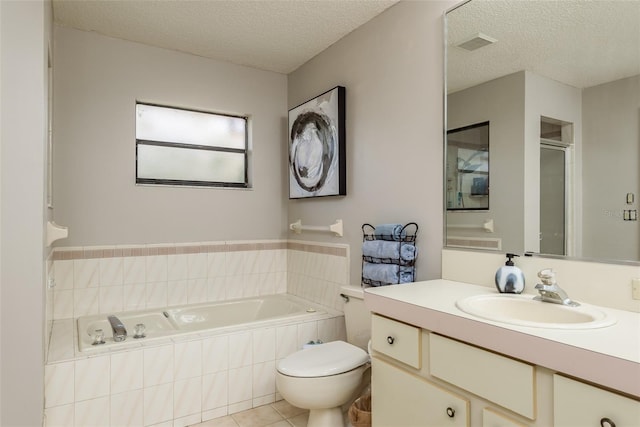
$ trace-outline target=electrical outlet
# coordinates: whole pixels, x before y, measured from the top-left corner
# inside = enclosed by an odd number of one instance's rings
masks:
[[[632,298],[635,300],[640,300],[640,278],[636,278],[632,279]]]

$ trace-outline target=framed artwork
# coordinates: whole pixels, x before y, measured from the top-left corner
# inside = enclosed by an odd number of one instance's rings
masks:
[[[293,199],[329,196],[346,195],[346,156],[345,141],[346,137],[345,122],[345,87],[338,86],[290,110],[288,116],[289,139],[288,143],[289,171],[289,198]]]
[[[448,211],[489,210],[489,200],[489,122],[481,123],[447,131],[446,163],[446,199]]]

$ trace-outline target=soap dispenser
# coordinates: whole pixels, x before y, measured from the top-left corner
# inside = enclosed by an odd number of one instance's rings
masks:
[[[511,253],[506,253],[507,261],[504,266],[500,267],[497,271],[495,277],[495,283],[497,288],[500,293],[514,293],[519,294],[523,292],[525,285],[525,280],[523,272],[519,268],[514,265],[513,258],[519,256]]]

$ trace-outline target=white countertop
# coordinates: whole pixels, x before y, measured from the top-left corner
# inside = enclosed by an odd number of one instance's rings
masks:
[[[365,304],[373,312],[482,347],[541,366],[636,396],[640,398],[640,313],[619,310],[602,307],[597,308],[618,319],[614,325],[602,328],[577,330],[540,328],[519,326],[482,319],[464,312],[456,307],[455,301],[469,296],[485,294],[498,294],[497,289],[446,280],[433,280],[421,282],[365,289]]]

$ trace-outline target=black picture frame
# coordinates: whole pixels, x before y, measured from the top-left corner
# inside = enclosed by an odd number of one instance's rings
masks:
[[[330,196],[346,196],[346,130],[345,125],[346,89],[342,86],[337,86],[289,110],[288,115],[288,153],[289,199],[299,199]]]
[[[489,136],[490,132],[490,121],[479,123],[447,131],[446,195],[447,211],[470,211],[489,210],[490,182],[489,158],[490,152]]]

